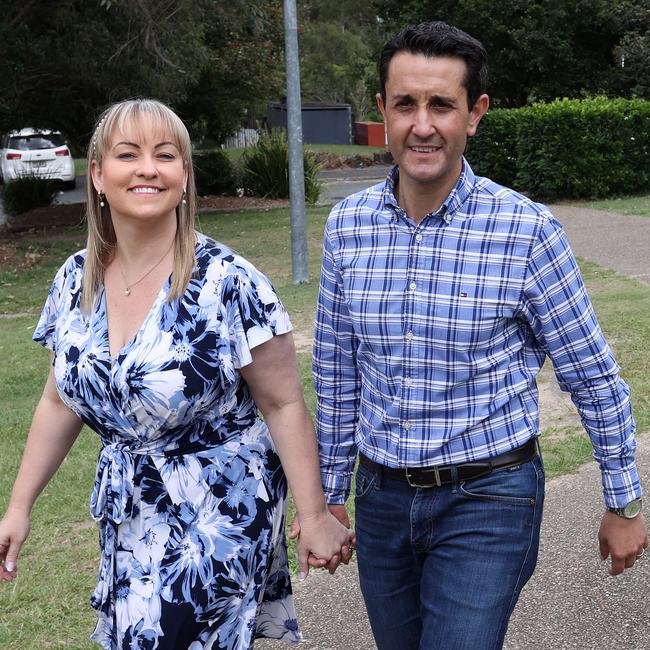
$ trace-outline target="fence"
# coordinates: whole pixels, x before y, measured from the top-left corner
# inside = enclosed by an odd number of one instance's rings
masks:
[[[223,148],[241,149],[253,146],[257,144],[259,140],[259,134],[257,129],[249,128],[243,128],[227,138],[221,146]]]

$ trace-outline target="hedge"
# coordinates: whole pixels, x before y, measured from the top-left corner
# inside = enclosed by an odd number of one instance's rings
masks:
[[[574,198],[594,198],[639,193],[650,189],[650,101],[595,98],[586,100],[558,100],[549,104],[539,104],[519,109],[495,109],[488,112],[482,120],[476,137],[470,140],[466,155],[475,172],[541,199]]]

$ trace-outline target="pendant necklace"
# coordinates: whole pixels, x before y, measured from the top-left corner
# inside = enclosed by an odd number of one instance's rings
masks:
[[[128,297],[131,293],[132,288],[138,284],[151,274],[162,262],[166,257],[174,245],[175,240],[173,240],[170,246],[161,258],[143,275],[136,281],[130,284],[128,282],[124,270],[120,261],[118,259],[118,265],[125,285],[124,290],[124,295]]]

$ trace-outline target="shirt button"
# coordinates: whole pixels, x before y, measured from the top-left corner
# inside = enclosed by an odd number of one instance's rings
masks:
[[[409,429],[411,428],[411,423],[410,421],[406,421],[403,423],[403,427],[408,430]]]
[[[414,336],[412,331],[408,331],[406,334],[406,339],[409,341],[413,339],[413,335]]]
[[[404,383],[405,387],[411,387],[413,383],[412,379],[410,377],[406,377],[404,380]]]
[[[415,237],[416,242],[418,242],[418,243],[422,241],[422,234],[418,233]]]
[[[414,292],[416,290],[417,286],[416,282],[412,282],[409,284],[409,288],[411,292]]]

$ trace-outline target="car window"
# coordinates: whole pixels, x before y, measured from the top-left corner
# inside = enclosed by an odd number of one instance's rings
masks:
[[[7,148],[21,150],[33,150],[55,148],[65,144],[65,137],[61,134],[54,133],[48,135],[38,134],[27,136],[16,136],[10,137]]]

